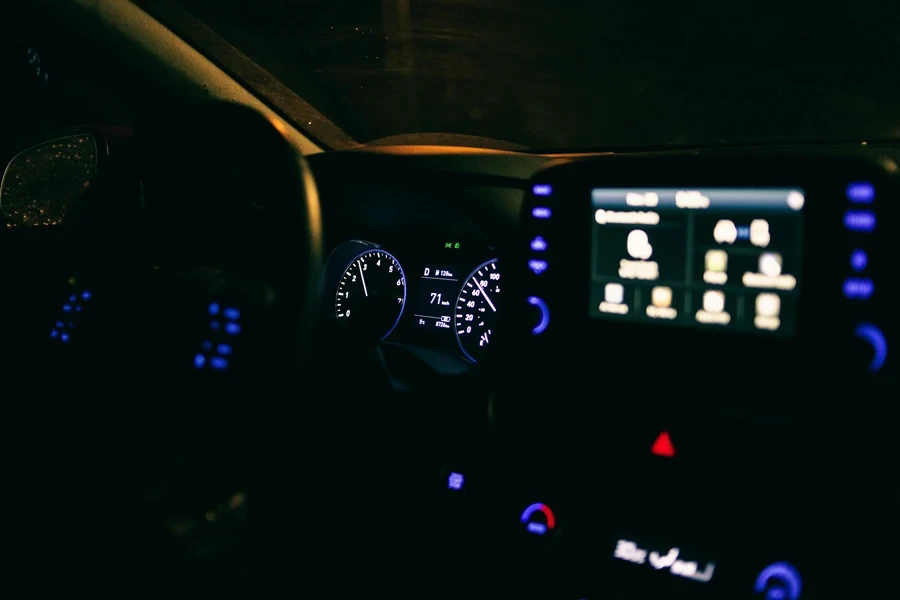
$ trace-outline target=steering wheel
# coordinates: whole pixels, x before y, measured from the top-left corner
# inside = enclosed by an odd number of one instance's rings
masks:
[[[317,189],[305,161],[271,121],[249,108],[225,102],[195,106],[147,130],[137,153],[139,186],[132,173],[110,169],[92,182],[69,216],[66,231],[38,244],[24,232],[4,232],[2,251],[8,293],[4,294],[5,395],[23,409],[17,423],[33,435],[20,455],[27,460],[22,487],[30,515],[53,515],[52,507],[68,506],[66,517],[43,519],[41,527],[74,552],[89,533],[86,523],[104,523],[119,543],[136,533],[116,520],[136,517],[125,508],[125,496],[150,498],[152,512],[186,513],[215,499],[229,515],[241,512],[240,482],[248,440],[272,423],[291,423],[291,385],[302,372],[312,330],[322,258],[322,227]],[[210,499],[190,492],[214,490],[222,486],[222,498]],[[175,535],[191,526],[175,522],[168,524]]]

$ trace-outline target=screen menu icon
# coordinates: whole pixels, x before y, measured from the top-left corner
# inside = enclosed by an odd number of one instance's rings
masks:
[[[592,190],[593,227],[590,313],[593,317],[667,323],[694,327],[764,332],[789,335],[793,332],[801,266],[804,196],[803,190],[782,188],[617,189],[599,188]]]

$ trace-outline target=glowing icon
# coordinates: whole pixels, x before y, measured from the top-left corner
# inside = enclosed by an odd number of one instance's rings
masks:
[[[713,234],[714,238],[717,243],[722,243],[733,244],[737,238],[737,229],[734,223],[729,220],[719,220],[715,226]]]
[[[770,293],[762,293],[757,296],[755,304],[756,306],[756,314],[762,317],[773,318],[778,317],[780,313],[781,301],[778,295]]]
[[[626,195],[626,204],[629,206],[642,207],[640,206],[655,207],[658,205],[659,197],[657,193],[653,192],[647,192],[643,194],[636,192],[628,192]]]
[[[542,252],[546,251],[548,246],[546,241],[541,236],[537,236],[530,242],[530,246],[533,251],[538,252]]]
[[[703,296],[703,311],[710,313],[720,313],[724,311],[725,305],[725,296],[723,292],[719,291],[706,291]]]
[[[535,275],[539,275],[546,271],[548,267],[547,261],[533,259],[528,261],[528,267]]]
[[[888,348],[885,336],[878,327],[870,323],[862,323],[855,330],[855,336],[869,344],[874,349],[874,356],[868,366],[870,372],[875,373],[879,371],[883,366],[886,360]]]
[[[541,503],[534,503],[527,507],[523,512],[520,518],[520,522],[525,525],[528,532],[537,535],[543,535],[555,528],[555,516],[549,507]]]
[[[863,272],[866,268],[868,264],[868,258],[867,254],[864,250],[858,249],[851,254],[850,263],[853,270],[857,272]]]
[[[659,570],[665,568],[669,568],[673,566],[678,557],[680,552],[678,548],[671,548],[665,556],[660,556],[659,553],[654,551],[649,553],[649,562],[653,568]]]
[[[798,571],[791,564],[784,562],[778,562],[764,568],[757,577],[754,588],[755,594],[764,594],[765,600],[798,600],[802,590],[802,580]]]
[[[604,289],[604,301],[613,304],[622,304],[624,300],[624,288],[622,284],[614,283],[608,283]]]
[[[797,191],[790,191],[787,196],[787,201],[788,207],[793,210],[798,211],[802,209],[805,203],[805,198],[803,194]]]
[[[651,297],[653,306],[660,308],[667,308],[671,307],[673,295],[671,287],[660,286],[652,288]]]
[[[673,457],[676,455],[676,451],[672,441],[670,435],[667,431],[663,431],[659,435],[651,447],[651,453],[654,455],[664,457]]]
[[[855,182],[849,184],[846,189],[846,196],[849,201],[853,203],[866,204],[871,204],[875,196],[875,191],[873,185],[867,182]]]
[[[764,275],[770,277],[776,277],[780,275],[782,271],[782,258],[780,254],[776,253],[768,252],[761,254],[759,261],[759,272]]]
[[[705,256],[705,267],[707,271],[716,272],[726,272],[728,261],[727,253],[722,250],[708,250]]]
[[[448,488],[452,490],[461,490],[463,486],[464,482],[464,477],[461,473],[451,472],[448,477]]]
[[[627,248],[628,252],[633,258],[641,260],[648,260],[652,255],[653,250],[646,232],[639,230],[632,230],[627,237]]]
[[[750,222],[750,240],[753,245],[760,247],[767,247],[771,240],[768,221],[757,219]]]

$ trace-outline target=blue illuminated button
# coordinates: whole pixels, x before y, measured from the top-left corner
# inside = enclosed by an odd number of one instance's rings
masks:
[[[547,261],[543,260],[531,259],[528,263],[529,268],[535,275],[539,275],[546,271],[548,267]]]
[[[875,195],[875,190],[873,185],[868,182],[855,182],[849,184],[846,189],[846,197],[850,202],[858,204],[870,204],[873,202]]]
[[[463,487],[465,479],[463,474],[455,472],[451,472],[448,477],[448,489],[460,491]]]
[[[532,216],[537,219],[549,219],[552,214],[550,207],[532,207]]]
[[[871,279],[865,278],[848,278],[843,285],[843,292],[846,298],[864,300],[868,299],[874,294],[874,285]]]
[[[874,231],[876,224],[875,214],[870,211],[849,210],[845,212],[844,221],[845,226],[848,230],[862,232],[869,232]]]
[[[550,196],[552,193],[552,187],[548,184],[535,184],[532,190],[534,195],[539,196]]]
[[[778,562],[770,565],[761,571],[756,580],[754,590],[756,594],[764,594],[765,600],[798,600],[802,590],[802,580],[798,571],[791,564],[784,562]]]
[[[536,326],[532,330],[532,334],[539,335],[545,331],[549,325],[550,315],[549,309],[545,301],[535,296],[528,297],[528,303],[538,308],[540,312],[540,320]]]
[[[866,252],[861,249],[856,249],[851,255],[850,260],[851,268],[857,272],[862,272],[866,269],[868,262],[868,257]]]
[[[863,323],[858,326],[855,331],[856,337],[868,343],[874,349],[874,355],[872,360],[868,366],[870,372],[875,373],[881,370],[886,360],[888,349],[886,339],[884,335],[878,327],[870,323]]]
[[[520,522],[525,525],[527,532],[537,535],[543,535],[554,529],[556,524],[555,516],[548,506],[541,503],[535,503],[528,506],[523,512],[520,518]]]
[[[536,236],[530,243],[530,247],[532,251],[539,252],[543,252],[547,250],[548,245],[546,241],[540,236]]]

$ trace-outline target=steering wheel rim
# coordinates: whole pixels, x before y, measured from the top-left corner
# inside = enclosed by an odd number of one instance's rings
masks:
[[[315,182],[306,161],[276,126],[254,110],[234,104],[212,103],[195,106],[167,120],[144,138],[138,158],[143,168],[142,197],[123,195],[134,182],[113,172],[91,184],[68,218],[62,259],[75,266],[52,292],[57,314],[32,311],[46,327],[36,353],[20,359],[47,363],[42,380],[11,385],[31,404],[40,455],[29,458],[42,464],[40,480],[25,486],[24,505],[36,513],[60,500],[67,490],[93,493],[64,499],[83,517],[45,523],[54,536],[79,539],[81,522],[105,523],[111,539],[117,539],[115,517],[135,519],[135,500],[147,497],[147,484],[167,491],[160,504],[145,514],[145,526],[158,527],[161,509],[172,517],[204,503],[216,504],[229,498],[198,498],[195,490],[182,491],[181,484],[193,478],[189,470],[173,476],[173,461],[186,444],[200,450],[185,453],[192,464],[226,463],[245,450],[241,442],[258,425],[281,427],[293,416],[272,412],[292,404],[275,400],[303,364],[314,331],[323,251],[321,212]],[[225,342],[204,339],[214,318],[244,328],[229,354],[217,353],[231,364],[223,371],[211,367],[211,358]],[[244,484],[239,467],[218,470],[219,488],[231,490]],[[207,353],[205,368],[197,368],[196,355]],[[258,189],[263,198],[246,196],[249,189]],[[53,398],[34,393],[35,386]]]

